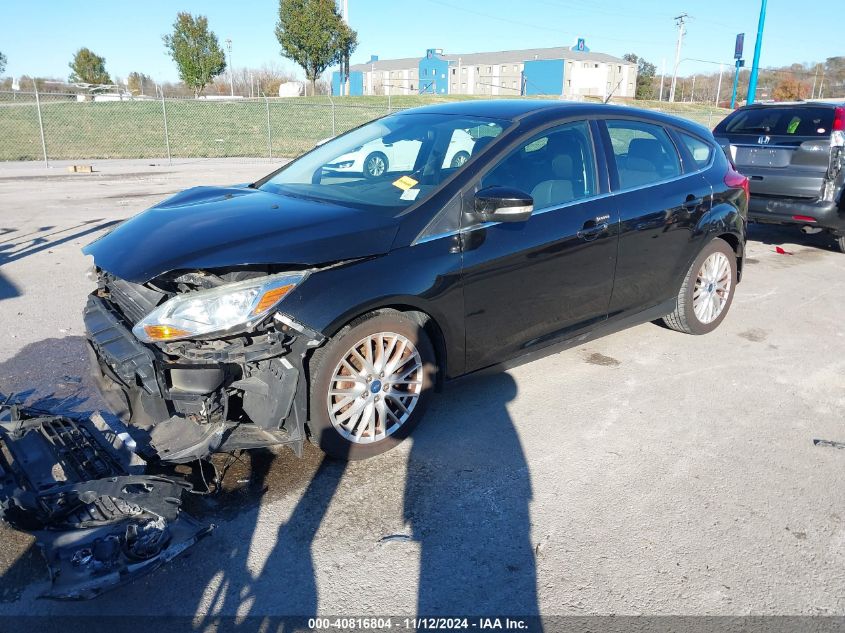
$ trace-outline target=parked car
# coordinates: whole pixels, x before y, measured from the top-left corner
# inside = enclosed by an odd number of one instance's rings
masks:
[[[323,167],[325,171],[337,173],[362,174],[369,178],[377,178],[391,171],[411,171],[420,152],[421,141],[415,139],[392,142],[385,142],[381,139],[376,139],[335,158]],[[475,141],[468,131],[459,129],[453,132],[441,166],[454,168],[460,166],[467,161],[472,153]]]
[[[94,258],[98,287],[89,297],[84,315],[94,370],[104,395],[117,412],[137,427],[159,459],[182,463],[218,451],[285,443],[299,452],[306,435],[332,456],[355,459],[382,453],[408,435],[421,418],[435,385],[462,375],[586,341],[619,329],[661,318],[669,328],[692,334],[708,334],[724,320],[741,277],[746,237],[747,180],[734,170],[708,130],[682,119],[625,107],[526,100],[447,103],[393,114],[332,139],[255,183],[228,187],[199,187],[184,191],[119,225],[84,250]],[[336,158],[375,145],[416,147],[416,157],[375,177],[335,173]],[[447,160],[452,140],[469,131],[475,140],[468,160],[458,166]]]
[[[756,104],[738,109],[715,127],[714,134],[717,140],[729,154],[740,171],[750,178],[749,220],[757,222],[799,226],[807,233],[827,231],[833,235],[840,249],[845,252],[845,155],[845,104],[810,101],[812,102]]]

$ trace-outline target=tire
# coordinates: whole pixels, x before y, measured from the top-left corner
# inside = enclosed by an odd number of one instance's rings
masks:
[[[461,166],[469,160],[470,156],[469,152],[463,151],[458,151],[452,158],[450,165],[451,168],[457,168]]]
[[[394,447],[409,435],[422,418],[431,396],[436,369],[436,359],[433,346],[422,326],[403,313],[390,311],[368,315],[354,321],[342,329],[312,356],[309,365],[310,384],[309,427],[310,440],[331,457],[349,460],[359,460],[380,454]],[[409,384],[389,384],[380,368],[392,366],[394,378]],[[378,347],[392,350],[384,361],[375,353]],[[370,361],[374,371],[368,372],[363,360]],[[351,379],[344,381],[335,378],[349,375]],[[336,390],[355,392],[336,395]],[[404,375],[419,364],[419,370]]]
[[[389,168],[389,164],[387,156],[381,152],[373,152],[365,158],[363,165],[363,172],[365,177],[371,179],[379,178],[386,174]]]
[[[841,253],[845,253],[845,236],[834,235],[833,237],[838,248]]]
[[[663,318],[664,324],[671,329],[689,334],[700,335],[710,333],[723,321],[731,306],[737,281],[737,262],[735,253],[729,244],[717,237],[704,247],[691,266],[686,275],[679,291],[675,310]],[[719,265],[708,270],[702,270],[705,263]],[[717,311],[715,308],[717,299],[706,300],[708,295],[720,298]],[[718,290],[725,282],[730,283],[725,292]],[[727,262],[727,270],[722,272],[721,262]],[[702,311],[697,314],[696,305]],[[696,303],[696,294],[701,298]],[[711,307],[714,312],[708,312]],[[698,316],[703,311],[702,318]]]

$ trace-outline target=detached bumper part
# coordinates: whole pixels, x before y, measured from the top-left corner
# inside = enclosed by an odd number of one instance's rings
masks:
[[[213,526],[206,526],[181,511],[182,496],[192,488],[181,478],[144,474],[145,464],[134,451],[131,438],[110,429],[98,415],[84,421],[55,416],[35,416],[14,407],[5,407],[5,419],[0,422],[0,517],[14,527],[33,533],[48,565],[52,586],[43,596],[60,599],[86,599],[133,580],[177,556],[210,532]]]

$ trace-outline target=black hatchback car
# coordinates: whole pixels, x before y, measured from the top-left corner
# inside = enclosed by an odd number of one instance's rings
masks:
[[[827,231],[833,235],[841,251],[845,252],[845,115],[845,103],[812,102],[756,104],[738,109],[723,120],[714,130],[715,137],[731,157],[739,170],[750,179],[749,219],[756,222],[799,226],[807,233]]]
[[[354,459],[381,453],[405,437],[421,418],[433,385],[542,350],[576,344],[627,326],[661,318],[670,328],[694,334],[709,333],[725,318],[741,274],[746,232],[747,180],[736,173],[708,130],[680,119],[624,107],[553,102],[501,100],[436,105],[393,114],[330,140],[255,184],[186,190],[125,222],[84,250],[94,256],[98,286],[87,302],[85,320],[93,365],[102,391],[115,410],[140,429],[148,450],[167,462],[185,462],[218,451],[286,443],[299,452],[307,435],[330,455]],[[381,174],[339,171],[337,166],[386,146],[394,158]],[[458,162],[454,142],[468,155]]]

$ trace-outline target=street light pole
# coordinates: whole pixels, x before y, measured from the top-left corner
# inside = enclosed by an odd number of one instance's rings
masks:
[[[228,53],[229,76],[230,82],[230,96],[234,97],[233,71],[231,58],[232,48],[232,41],[229,37],[225,41],[227,47]]]
[[[762,0],[761,5],[756,42],[749,83],[747,100],[747,104],[751,105],[755,99],[758,79],[759,61],[761,51],[767,4],[767,0]]]

